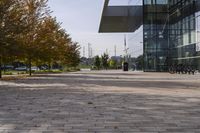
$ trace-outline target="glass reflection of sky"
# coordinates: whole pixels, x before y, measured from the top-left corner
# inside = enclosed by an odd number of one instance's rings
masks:
[[[116,6],[121,6],[134,5],[142,5],[142,0],[110,0],[109,5]]]

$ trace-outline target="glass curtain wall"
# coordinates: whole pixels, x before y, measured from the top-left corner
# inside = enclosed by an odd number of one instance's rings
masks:
[[[200,0],[143,0],[143,13],[144,18],[143,23],[144,23],[143,32],[144,36],[143,41],[144,39],[144,71],[167,71],[169,66],[174,65],[192,66],[195,69],[200,69],[200,8]]]
[[[179,65],[190,66],[196,69],[200,68],[200,49],[198,48],[200,43],[199,35],[200,29],[200,13],[196,10],[197,5],[196,0],[169,0],[169,33],[170,59],[170,64],[173,65]]]
[[[168,45],[168,18],[169,20],[168,13],[168,0],[143,0],[143,17],[144,15],[143,22],[144,26],[143,27],[143,32],[144,36],[143,40],[144,46],[144,71],[148,72],[152,72],[167,71],[168,67],[169,58],[168,57],[169,46]]]

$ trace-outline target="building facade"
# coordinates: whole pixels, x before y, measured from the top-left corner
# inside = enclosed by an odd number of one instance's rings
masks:
[[[168,32],[169,30],[168,36],[169,40],[168,45],[169,43],[169,57],[171,60],[170,66],[172,64],[181,64],[191,66],[196,69],[200,70],[200,18],[200,9],[199,11],[200,1],[198,0],[170,0],[168,1],[169,11],[169,21],[168,28],[169,26]]]
[[[144,71],[158,72],[163,71],[168,71],[169,67],[173,65],[178,65],[189,66],[195,69],[200,69],[200,8],[200,4],[199,0],[143,0],[143,5],[139,6],[138,5],[126,6],[109,6],[109,0],[105,0],[105,4],[100,27],[100,32],[108,32],[133,32],[143,25],[143,49],[144,67]],[[112,19],[115,17],[115,20]],[[123,12],[123,14],[119,13]],[[116,25],[120,25],[119,27]],[[118,24],[115,23],[118,22]],[[115,25],[115,27],[112,26]]]

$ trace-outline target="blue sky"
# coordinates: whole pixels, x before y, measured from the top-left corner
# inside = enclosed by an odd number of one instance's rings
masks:
[[[124,43],[124,33],[111,34],[105,33],[107,34],[98,33],[99,26],[104,2],[104,0],[49,0],[49,5],[52,11],[53,11],[52,15],[56,17],[59,22],[62,22],[62,27],[66,29],[66,30],[71,36],[73,40],[74,41],[79,42],[82,48],[85,46],[86,52],[86,56],[88,55],[87,50],[87,45],[88,43],[92,44],[93,52],[94,55],[100,55],[107,50],[108,51],[110,56],[114,56],[114,47],[116,44],[117,50],[117,55],[123,55]],[[133,39],[139,41],[135,44],[137,44],[142,41],[137,39]],[[83,50],[81,50],[81,55],[83,55]],[[132,54],[135,51],[131,48],[129,49],[133,50]],[[138,49],[142,49],[139,46]],[[129,46],[133,47],[133,45]]]

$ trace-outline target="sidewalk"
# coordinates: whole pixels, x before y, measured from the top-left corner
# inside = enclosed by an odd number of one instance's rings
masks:
[[[61,74],[47,74],[30,77],[24,79],[5,81],[0,81],[0,133],[196,133],[200,132],[200,75],[180,75],[164,73],[123,72],[121,71],[89,71],[85,72],[80,72]]]

